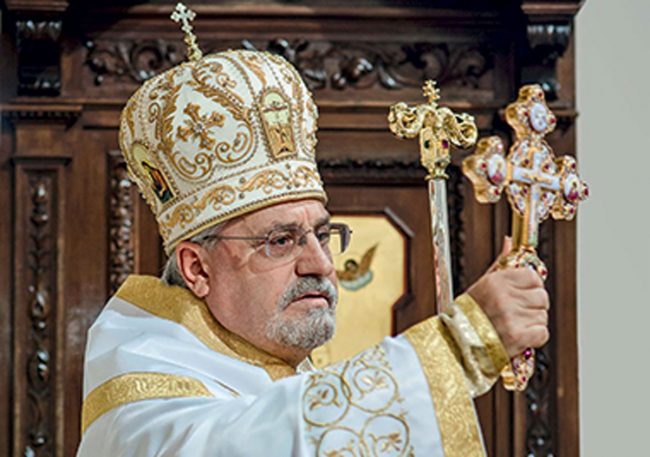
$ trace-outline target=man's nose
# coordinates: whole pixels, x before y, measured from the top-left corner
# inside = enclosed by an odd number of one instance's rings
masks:
[[[334,267],[330,254],[319,242],[314,232],[306,234],[303,242],[302,251],[297,260],[296,267],[298,275],[312,275],[327,276],[332,273]]]

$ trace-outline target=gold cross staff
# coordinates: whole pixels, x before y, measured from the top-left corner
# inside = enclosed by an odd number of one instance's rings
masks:
[[[446,168],[450,162],[450,148],[452,144],[458,147],[469,148],[475,144],[477,137],[477,129],[473,117],[467,114],[455,114],[448,108],[439,106],[440,93],[434,82],[430,80],[424,84],[423,91],[428,103],[411,107],[402,102],[391,106],[388,120],[391,131],[399,138],[408,138],[419,137],[421,162],[428,172],[427,178],[429,195],[432,235],[434,270],[434,278],[436,286],[436,302],[439,312],[444,312],[453,300],[452,278],[450,260],[447,207],[446,188]]]
[[[569,156],[556,158],[544,137],[555,128],[556,118],[546,104],[543,90],[537,84],[521,87],[518,100],[506,107],[506,120],[515,132],[515,140],[506,158],[503,144],[500,138],[495,136],[479,140],[475,153],[463,161],[463,171],[473,184],[476,197],[480,203],[496,203],[505,191],[513,212],[512,225],[513,246],[511,252],[499,262],[502,267],[533,267],[544,280],[548,276],[548,270],[536,252],[538,241],[538,225],[551,215],[557,220],[571,220],[575,216],[577,205],[588,197],[589,191],[587,185],[577,174],[575,159]],[[534,371],[534,350],[529,349],[512,359],[511,365],[501,373],[506,389],[521,391],[525,389]]]
[[[182,23],[181,29],[185,34],[184,41],[188,48],[187,53],[189,61],[197,61],[201,59],[203,55],[196,41],[196,37],[193,32],[193,28],[190,22],[194,20],[196,16],[196,13],[188,8],[182,3],[178,2],[170,17],[175,23]]]

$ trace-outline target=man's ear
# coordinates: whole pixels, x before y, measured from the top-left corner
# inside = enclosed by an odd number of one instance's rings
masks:
[[[208,263],[205,249],[197,244],[187,241],[182,241],[175,249],[176,260],[180,272],[188,288],[199,298],[203,298],[209,294],[210,290],[210,267]]]

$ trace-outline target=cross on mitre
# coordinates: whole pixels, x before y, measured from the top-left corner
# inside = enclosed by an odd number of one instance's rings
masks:
[[[195,12],[189,9],[182,3],[178,3],[176,6],[174,11],[171,15],[171,19],[178,23],[182,23],[181,29],[186,33],[192,33],[192,27],[190,21],[194,20],[196,15]]]
[[[170,17],[174,22],[182,24],[181,29],[185,34],[184,40],[188,48],[188,57],[190,61],[200,60],[202,56],[202,53],[197,44],[191,23],[196,17],[196,13],[188,8],[182,3],[178,2]]]

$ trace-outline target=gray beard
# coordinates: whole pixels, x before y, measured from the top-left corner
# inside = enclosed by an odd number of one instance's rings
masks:
[[[286,346],[308,350],[314,349],[331,339],[335,330],[335,310],[338,297],[337,290],[329,279],[312,276],[298,278],[285,292],[278,302],[275,311],[267,323],[266,328],[266,336],[270,340]],[[296,298],[308,292],[324,292],[327,296],[329,307],[312,309],[305,315],[288,318],[282,313]]]

